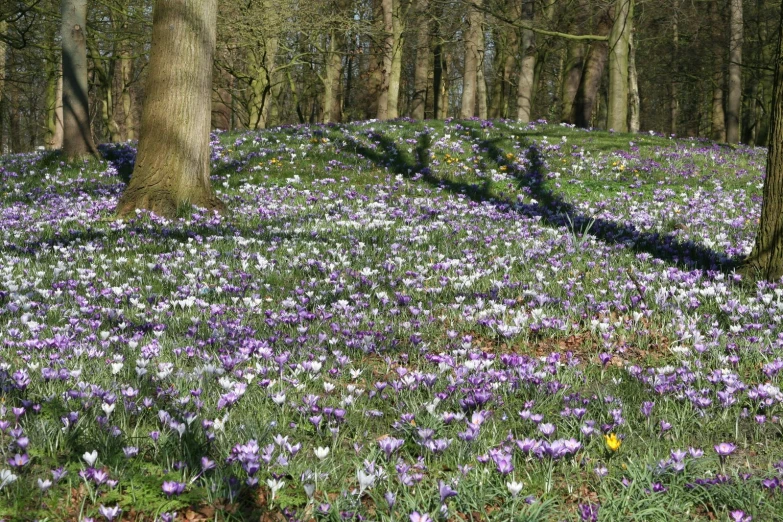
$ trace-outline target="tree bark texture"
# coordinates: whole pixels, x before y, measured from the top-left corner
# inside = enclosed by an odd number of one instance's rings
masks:
[[[730,0],[730,28],[728,78],[728,92],[726,108],[726,135],[728,143],[738,143],[740,138],[740,118],[742,91],[742,83],[741,79],[742,71],[743,23],[743,11],[742,0]]]
[[[725,112],[724,109],[724,94],[725,76],[724,72],[725,56],[725,41],[722,37],[724,33],[724,19],[721,15],[720,7],[718,4],[718,0],[709,3],[711,24],[713,29],[712,36],[716,47],[712,55],[713,62],[712,85],[711,124],[711,138],[716,141],[721,142],[726,142]]]
[[[636,46],[634,40],[633,31],[629,41],[629,70],[628,74],[629,88],[629,132],[634,133],[638,133],[640,129],[640,98],[638,84],[638,78],[635,55],[636,53]]]
[[[392,19],[393,42],[390,74],[389,81],[387,116],[388,119],[395,119],[399,117],[399,105],[400,85],[402,69],[402,60],[404,41],[404,36],[407,0],[394,0],[393,4]]]
[[[5,96],[6,96],[5,89],[6,63],[7,44],[0,37],[0,154],[5,154],[4,116]],[[0,24],[0,36],[4,35],[7,29],[7,22],[3,20]]]
[[[488,101],[487,86],[485,74],[485,40],[483,26],[479,32],[479,39],[477,72],[476,83],[477,81],[476,94],[476,103],[477,115],[481,120],[486,120],[488,116]]]
[[[465,43],[465,52],[463,78],[463,87],[460,112],[460,118],[471,118],[475,115],[476,103],[477,76],[480,59],[479,52],[480,38],[483,15],[480,9],[482,4],[482,0],[474,0],[468,7],[468,26],[466,30]]]
[[[518,54],[521,58],[518,78],[517,101],[517,120],[522,123],[529,123],[532,109],[532,101],[535,83],[536,51],[535,38],[535,34],[532,30],[522,29],[520,37],[520,45]],[[524,20],[532,24],[534,16],[534,4],[533,0],[523,0],[521,13],[523,21]]]
[[[416,11],[418,19],[418,25],[414,74],[414,91],[411,103],[410,115],[413,119],[422,120],[425,116],[425,110],[427,99],[427,91],[430,62],[430,27],[428,13],[429,15],[429,0],[418,0]]]
[[[746,261],[742,271],[749,276],[758,275],[771,281],[779,280],[783,274],[783,5],[782,7],[778,35],[777,56],[775,66],[770,135],[763,192],[763,201],[758,233],[752,253]]]
[[[616,0],[615,7],[615,18],[609,37],[609,71],[607,127],[618,132],[628,132],[627,122],[628,116],[628,92],[629,46],[633,23],[634,0]]]
[[[211,89],[216,33],[216,14],[217,0],[157,0],[154,7],[152,41],[136,166],[128,186],[120,199],[117,211],[120,216],[128,216],[138,209],[145,209],[166,217],[173,217],[181,205],[190,204],[221,212],[226,208],[213,191],[210,181],[210,157]]]
[[[384,36],[382,50],[382,64],[380,68],[377,119],[382,120],[389,119],[388,107],[389,105],[389,97],[393,56],[395,48],[393,12],[394,4],[394,0],[381,0],[381,10],[382,24]]]
[[[677,83],[679,79],[678,68],[679,64],[678,60],[679,48],[679,24],[677,8],[680,6],[675,6],[675,10],[672,21],[672,43],[671,66],[669,74],[671,79],[670,84],[670,133],[674,135],[678,134],[679,110],[678,87]]]
[[[574,101],[571,120],[576,126],[584,128],[590,127],[594,109],[597,101],[601,80],[608,56],[609,50],[608,41],[592,41],[586,56],[578,89]],[[613,8],[609,7],[600,15],[596,32],[598,36],[608,36],[612,27]]]
[[[63,153],[68,159],[98,154],[92,138],[89,113],[86,31],[86,18],[87,0],[62,0],[61,5],[61,24],[63,83]]]

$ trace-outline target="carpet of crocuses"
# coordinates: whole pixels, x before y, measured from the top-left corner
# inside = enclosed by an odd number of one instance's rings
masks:
[[[131,145],[103,145],[104,161],[66,163],[50,152],[0,157],[0,517],[6,520],[199,520],[546,521],[691,520],[772,521],[783,514],[783,327],[783,285],[745,281],[733,269],[752,246],[761,203],[765,150],[650,134],[626,135],[584,131],[565,126],[472,121],[362,123],[338,126],[306,126],[212,136],[213,184],[231,211],[222,217],[184,208],[174,221],[139,212],[133,220],[117,221],[112,214],[135,157]]]

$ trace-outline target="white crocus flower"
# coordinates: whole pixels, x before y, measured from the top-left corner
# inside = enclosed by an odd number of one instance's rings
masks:
[[[91,467],[94,466],[94,465],[98,458],[98,453],[95,449],[91,452],[85,452],[82,457],[87,464],[87,465]]]

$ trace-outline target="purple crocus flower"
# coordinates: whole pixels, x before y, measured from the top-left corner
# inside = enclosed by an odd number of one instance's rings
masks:
[[[722,459],[734,452],[736,448],[736,444],[724,442],[718,444],[714,446],[716,452]]]
[[[410,514],[410,522],[434,522],[431,518],[427,513],[421,514],[419,512],[415,511]]]
[[[174,481],[164,481],[162,486],[162,490],[166,495],[170,497],[174,495],[179,495],[184,492],[186,485],[182,483]]]
[[[440,480],[438,484],[441,503],[444,503],[446,499],[457,495],[457,491],[453,489],[444,481]]]
[[[120,514],[121,510],[119,506],[107,507],[102,504],[99,508],[99,513],[104,517],[110,522]]]
[[[741,510],[733,510],[729,514],[731,521],[736,522],[752,522],[752,516],[746,514]]]

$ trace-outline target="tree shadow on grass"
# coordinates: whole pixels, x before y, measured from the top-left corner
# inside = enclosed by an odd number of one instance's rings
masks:
[[[637,253],[646,253],[674,265],[689,269],[730,272],[741,264],[742,259],[728,256],[691,241],[683,241],[673,234],[641,231],[633,225],[587,215],[546,187],[543,170],[544,160],[536,143],[523,133],[512,134],[519,142],[527,160],[527,169],[519,171],[516,164],[506,158],[506,151],[498,145],[499,139],[489,139],[475,128],[463,127],[467,135],[477,142],[487,160],[514,173],[518,186],[533,199],[536,203],[521,203],[491,193],[491,185],[488,179],[480,184],[461,182],[434,176],[429,165],[431,137],[426,131],[418,134],[415,150],[415,159],[407,161],[395,141],[386,135],[373,132],[367,136],[377,145],[373,148],[350,136],[340,136],[352,151],[382,167],[387,167],[397,174],[413,180],[419,180],[452,193],[464,195],[475,202],[483,203],[488,202],[504,209],[512,209],[523,216],[538,219],[549,227],[566,227],[578,233],[590,235],[608,244],[621,245]]]

